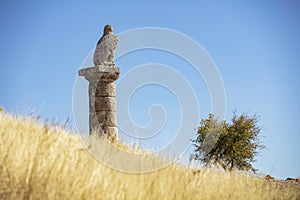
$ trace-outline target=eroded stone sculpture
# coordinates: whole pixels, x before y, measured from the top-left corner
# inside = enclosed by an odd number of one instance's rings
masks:
[[[114,65],[114,52],[117,46],[118,40],[117,36],[113,34],[113,29],[111,25],[106,25],[104,28],[103,35],[98,42],[96,47],[93,59],[93,61],[96,66],[99,65]]]
[[[116,67],[114,63],[114,52],[117,46],[118,40],[117,36],[113,34],[113,30],[111,25],[106,25],[104,29],[103,35],[97,44],[94,55],[93,59],[95,66],[87,68],[81,69],[77,72],[79,76],[84,76],[89,82],[89,134],[98,133],[98,135],[106,134],[110,138],[116,141],[118,132],[117,130],[116,113],[116,92],[115,85],[114,81],[119,78],[120,71],[119,67]]]

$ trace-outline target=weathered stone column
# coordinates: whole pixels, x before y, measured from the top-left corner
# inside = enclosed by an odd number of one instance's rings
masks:
[[[106,65],[99,65],[97,66],[81,69],[77,72],[79,76],[84,76],[89,82],[89,134],[93,134],[93,131],[97,131],[98,135],[104,134],[113,140],[116,140],[118,135],[116,117],[116,93],[114,80],[118,79],[120,73],[120,69],[114,65],[104,66]]]

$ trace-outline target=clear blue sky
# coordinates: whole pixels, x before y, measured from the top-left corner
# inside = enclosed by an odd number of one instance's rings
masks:
[[[295,177],[300,177],[300,161],[299,157],[300,149],[300,135],[298,126],[300,107],[300,77],[300,3],[296,1],[229,1],[182,1],[178,3],[174,1],[149,1],[145,3],[138,1],[25,1],[7,1],[0,2],[0,61],[1,65],[0,81],[0,105],[9,111],[13,112],[17,110],[32,111],[42,115],[44,119],[61,118],[72,113],[72,99],[73,85],[79,68],[83,60],[94,47],[102,33],[103,26],[108,23],[113,25],[116,33],[135,28],[148,27],[159,27],[171,29],[181,32],[191,37],[205,48],[216,64],[222,77],[226,91],[227,101],[227,119],[231,118],[233,109],[239,112],[258,113],[261,117],[260,125],[263,129],[263,141],[267,148],[262,151],[255,164],[261,173],[269,173],[278,178]],[[142,124],[147,124],[147,114],[147,110],[152,102],[157,103],[158,96],[163,102],[165,97],[176,109],[176,103],[168,93],[164,93],[160,88],[156,88],[157,96],[152,92],[150,97],[146,98],[136,93],[130,104],[133,119]],[[149,52],[148,57],[138,53],[120,59],[116,62],[124,72],[146,61],[172,64],[170,54]],[[209,100],[203,100],[200,106],[201,118],[206,117],[209,112]],[[187,79],[195,78],[186,73]],[[199,91],[199,96],[207,91]],[[144,108],[141,102],[146,103]]]

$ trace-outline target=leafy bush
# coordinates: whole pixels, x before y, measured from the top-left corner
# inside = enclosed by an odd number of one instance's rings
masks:
[[[211,113],[208,118],[201,121],[196,134],[196,138],[193,142],[195,149],[191,156],[191,160],[198,160],[206,166],[218,165],[227,170],[232,171],[233,167],[239,170],[247,170],[256,171],[250,163],[255,162],[255,156],[258,155],[258,149],[265,148],[261,144],[258,137],[261,130],[257,124],[259,120],[257,115],[252,116],[248,116],[245,114],[238,116],[235,112],[230,124],[225,121],[220,121]]]

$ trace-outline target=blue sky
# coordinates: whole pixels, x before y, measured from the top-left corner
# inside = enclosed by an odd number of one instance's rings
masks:
[[[143,3],[136,1],[127,2],[123,1],[44,1],[1,1],[0,6],[0,59],[1,65],[0,81],[0,105],[9,111],[33,111],[43,116],[44,119],[61,118],[72,114],[72,92],[78,69],[86,56],[95,46],[102,33],[102,29],[105,24],[112,24],[116,33],[136,28],[147,27],[161,27],[175,30],[187,35],[204,47],[217,66],[224,82],[227,100],[226,105],[227,114],[226,118],[230,119],[234,110],[251,114],[257,113],[261,116],[262,140],[267,147],[257,159],[255,165],[261,173],[269,173],[278,178],[300,177],[299,145],[300,137],[298,128],[300,93],[299,89],[300,53],[300,4],[296,1],[208,1],[198,1],[180,2],[155,0]],[[148,96],[136,93],[130,103],[131,116],[139,125],[147,124],[147,110],[152,103],[162,103],[171,102],[166,109],[176,109],[176,102],[170,94],[154,86],[149,86]],[[178,63],[182,66],[187,64],[166,53],[149,51],[131,53],[116,61],[123,73],[138,65],[147,62],[157,62],[180,68]],[[205,118],[210,111],[209,95],[202,80],[192,76],[194,75],[183,67],[179,71],[190,80],[200,100],[200,118]],[[140,91],[147,90],[147,86]]]

